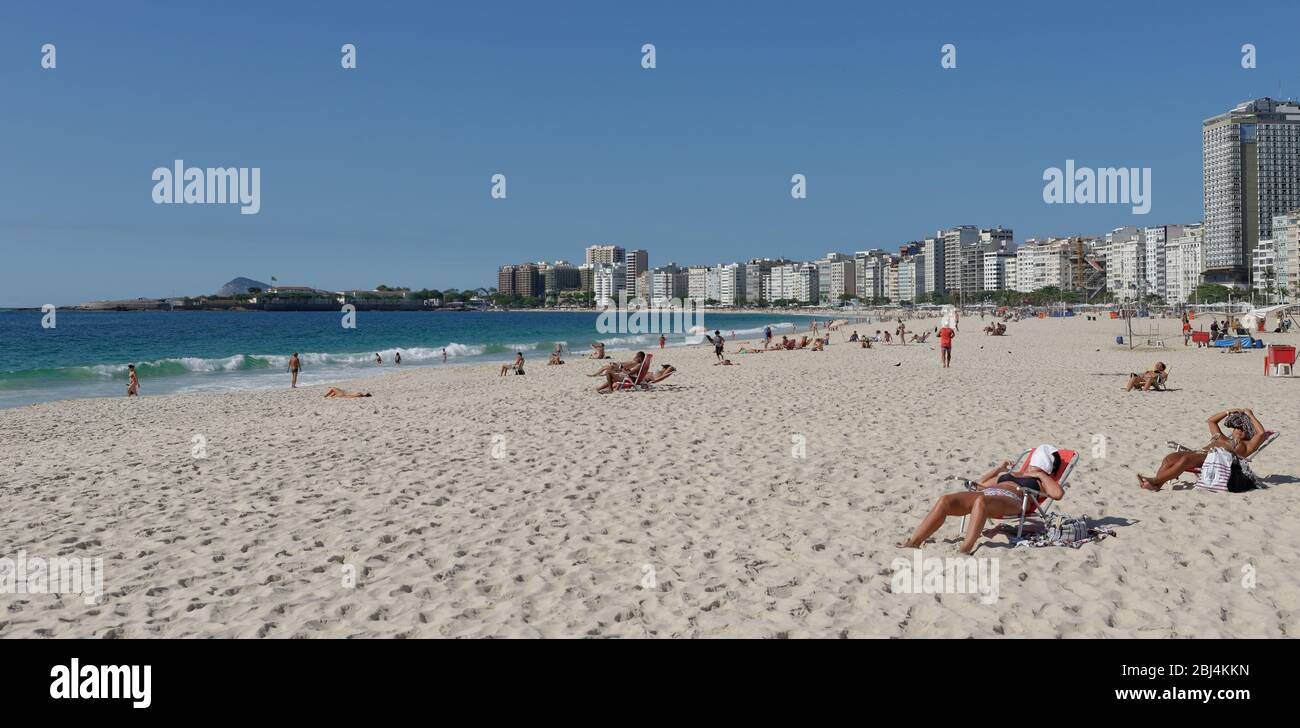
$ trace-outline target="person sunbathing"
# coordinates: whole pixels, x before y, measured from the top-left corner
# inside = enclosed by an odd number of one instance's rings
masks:
[[[824,341],[821,337],[813,340],[812,351],[824,351]]]
[[[634,373],[640,366],[645,357],[645,352],[637,352],[634,356],[632,360],[625,362],[612,362],[604,365],[596,373],[587,376],[594,377],[606,376],[611,373],[616,373],[620,372],[629,373]]]
[[[1238,458],[1245,459],[1254,454],[1262,445],[1266,437],[1266,430],[1250,408],[1224,410],[1212,416],[1206,421],[1212,438],[1203,448],[1196,450],[1180,449],[1164,457],[1155,475],[1150,477],[1138,473],[1137,478],[1141,488],[1158,492],[1166,482],[1203,465],[1207,456],[1211,450],[1222,448]],[[1224,434],[1221,424],[1229,428],[1230,434]]]
[[[369,392],[354,392],[334,387],[330,387],[324,395],[327,398],[364,398],[372,396]]]
[[[715,363],[714,366],[739,366],[739,363],[734,363],[728,359],[724,359]]]
[[[1064,498],[1064,490],[1052,474],[1060,468],[1060,456],[1056,448],[1044,444],[1034,450],[1029,463],[1022,474],[1011,474],[1012,462],[1004,461],[983,475],[965,492],[942,495],[909,538],[897,545],[901,548],[918,548],[937,531],[950,516],[970,516],[959,552],[966,555],[972,552],[988,518],[1006,518],[1020,515],[1023,496],[1027,493],[1034,498],[1044,495],[1058,501]]]
[[[625,381],[630,380],[640,369],[645,358],[645,352],[637,352],[632,361],[621,363],[612,363],[604,367],[599,371],[591,376],[596,377],[604,375],[606,380],[596,391],[600,393],[609,392],[621,387]]]
[[[593,351],[589,357],[592,359],[606,359],[607,357],[605,353],[605,344],[602,342],[599,342],[591,344]]]
[[[503,364],[501,368],[500,376],[504,377],[511,371],[518,375],[524,374],[524,358],[521,352],[517,352],[515,360],[512,364]]]
[[[564,363],[559,353],[554,351],[550,356],[547,364],[548,366],[557,365],[563,365]]]
[[[646,381],[651,384],[656,384],[664,380],[673,374],[677,370],[671,365],[667,365],[665,364],[654,374],[649,378]]]
[[[1167,366],[1162,362],[1157,362],[1153,369],[1140,374],[1130,373],[1126,386],[1124,391],[1132,391],[1135,387],[1148,392],[1153,389],[1159,389],[1163,387],[1168,378]]]

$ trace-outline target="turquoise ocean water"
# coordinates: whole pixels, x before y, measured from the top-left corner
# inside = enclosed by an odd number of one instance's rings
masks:
[[[544,312],[357,312],[356,328],[343,328],[339,312],[58,312],[54,328],[43,328],[40,311],[0,311],[0,408],[53,400],[124,395],[127,364],[136,364],[144,395],[180,392],[217,391],[287,386],[287,357],[299,351],[304,367],[299,384],[322,383],[393,370],[394,352],[401,351],[403,367],[510,361],[518,350],[534,365],[542,364],[558,341],[570,356],[584,356],[593,341],[605,341],[610,350],[657,347],[658,334],[598,334],[596,313]],[[803,317],[777,314],[706,314],[704,326],[743,338],[757,336],[767,324],[778,334],[790,332]],[[667,335],[669,347],[699,342],[700,336]],[[382,354],[384,367],[375,367],[374,353]]]

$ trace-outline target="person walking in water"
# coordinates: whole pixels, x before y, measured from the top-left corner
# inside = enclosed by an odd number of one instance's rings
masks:
[[[395,351],[395,365],[400,366],[401,362],[401,358],[400,351]]]
[[[288,363],[288,370],[291,375],[291,388],[296,388],[299,373],[301,368],[301,364],[298,352],[294,352],[291,356]]]
[[[441,354],[443,363],[447,363],[447,353],[445,348],[441,349]]]
[[[128,365],[128,383],[127,396],[138,396],[139,382],[135,366],[135,365]]]
[[[661,334],[659,338],[659,347],[661,350],[664,349],[666,341],[665,336]]]
[[[376,352],[375,357],[375,361],[377,366],[382,366],[382,358],[380,354]]]

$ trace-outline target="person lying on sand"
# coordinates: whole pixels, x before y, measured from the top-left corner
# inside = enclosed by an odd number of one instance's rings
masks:
[[[938,530],[950,516],[970,516],[964,538],[959,550],[963,554],[971,554],[988,518],[1005,518],[1019,515],[1023,496],[1027,492],[1034,498],[1040,493],[1058,501],[1064,497],[1064,490],[1052,475],[1059,468],[1060,456],[1056,449],[1047,444],[1034,449],[1030,463],[1022,474],[1011,474],[1011,461],[1004,461],[980,477],[971,490],[941,496],[910,537],[897,545],[901,548],[918,548]]]
[[[1162,362],[1157,362],[1153,370],[1149,370],[1141,374],[1131,373],[1124,391],[1132,391],[1135,387],[1145,391],[1149,391],[1154,388],[1163,387],[1168,378],[1166,365]]]
[[[330,387],[325,394],[325,398],[363,398],[373,396],[367,392],[354,392],[334,387]]]
[[[813,340],[812,351],[824,351],[824,341],[821,337]]]
[[[1210,451],[1221,447],[1238,458],[1247,459],[1258,450],[1266,438],[1265,429],[1250,408],[1224,410],[1211,416],[1207,421],[1211,436],[1209,443],[1199,450],[1178,450],[1164,457],[1155,475],[1150,477],[1138,474],[1137,479],[1142,488],[1153,491],[1159,491],[1165,482],[1178,477],[1184,472],[1201,467]],[[1221,428],[1221,422],[1230,429],[1231,434],[1225,434]]]
[[[714,366],[739,366],[739,363],[734,363],[729,359],[723,359],[723,360],[715,362]]]

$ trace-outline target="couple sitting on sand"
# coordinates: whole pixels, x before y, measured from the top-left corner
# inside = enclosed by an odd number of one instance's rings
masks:
[[[1150,477],[1138,474],[1139,486],[1150,491],[1159,491],[1166,482],[1194,469],[1202,469],[1198,484],[1211,489],[1232,492],[1242,492],[1259,488],[1260,483],[1245,461],[1261,448],[1269,434],[1250,408],[1242,408],[1216,413],[1207,420],[1211,438],[1205,446],[1196,450],[1180,449],[1165,457],[1155,475]],[[1231,434],[1225,434],[1220,425],[1228,427]]]
[[[641,351],[636,353],[632,360],[625,362],[613,362],[604,366],[595,373],[588,376],[595,377],[605,376],[606,382],[595,390],[602,394],[620,389],[625,382],[633,381],[637,373],[640,369],[646,356],[645,352]],[[676,370],[672,365],[665,364],[660,367],[659,371],[645,379],[645,383],[656,384],[671,376]]]
[[[998,322],[983,328],[986,335],[1001,336],[1006,335],[1007,328],[1004,323]]]

